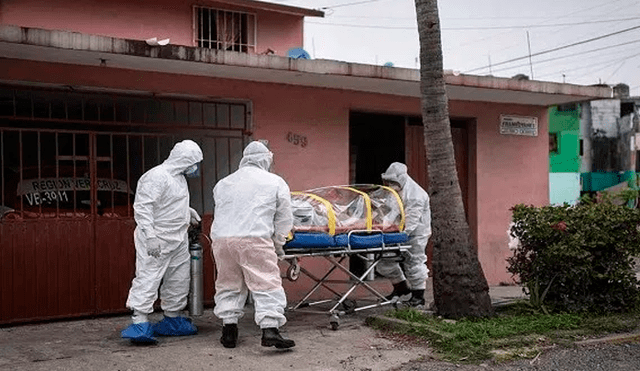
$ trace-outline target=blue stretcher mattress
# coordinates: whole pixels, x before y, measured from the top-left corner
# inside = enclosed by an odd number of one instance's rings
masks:
[[[408,236],[405,232],[385,233],[379,233],[366,235],[360,234],[340,234],[333,236],[323,233],[297,232],[291,240],[285,244],[284,248],[333,248],[337,247],[366,248],[379,247],[383,245],[391,245],[404,243],[408,241]]]

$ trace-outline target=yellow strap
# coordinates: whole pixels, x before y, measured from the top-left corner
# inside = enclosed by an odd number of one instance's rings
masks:
[[[373,226],[372,219],[372,212],[371,201],[369,195],[364,192],[361,191],[351,187],[345,187],[347,186],[343,187],[339,187],[341,188],[353,191],[363,196],[365,200],[366,210],[366,227],[367,231],[371,231]]]
[[[302,192],[291,192],[292,195],[300,195],[307,196],[315,200],[320,202],[324,205],[327,210],[329,232],[330,236],[335,234],[336,224],[336,219],[333,207],[329,201],[321,197],[314,194]]]
[[[405,215],[403,203],[400,196],[399,195],[393,188],[386,186],[381,186],[382,188],[387,190],[391,192],[394,195],[398,202],[399,207],[400,205],[401,221],[399,226],[399,230],[402,231],[404,230],[405,219]]]

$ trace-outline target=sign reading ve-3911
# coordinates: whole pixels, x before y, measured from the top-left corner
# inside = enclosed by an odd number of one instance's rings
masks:
[[[537,136],[538,136],[538,121],[537,117],[529,117],[506,115],[500,115],[500,134],[507,135]]]

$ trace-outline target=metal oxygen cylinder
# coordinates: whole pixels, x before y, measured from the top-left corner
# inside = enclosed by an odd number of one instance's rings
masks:
[[[188,231],[190,260],[190,288],[188,298],[188,309],[191,316],[201,316],[204,310],[203,301],[204,292],[203,287],[203,250],[201,242],[200,244],[201,225],[200,223],[196,226],[190,226]]]

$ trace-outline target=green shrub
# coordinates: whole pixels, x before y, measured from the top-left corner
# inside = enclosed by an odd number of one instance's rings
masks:
[[[595,202],[587,200],[577,205],[534,207],[520,204],[513,207],[513,223],[510,233],[520,240],[520,244],[508,261],[508,270],[522,284],[530,298],[531,304],[543,310],[574,312],[622,312],[636,308],[639,302],[638,282],[635,275],[633,257],[640,253],[640,210],[617,206],[609,202]]]

